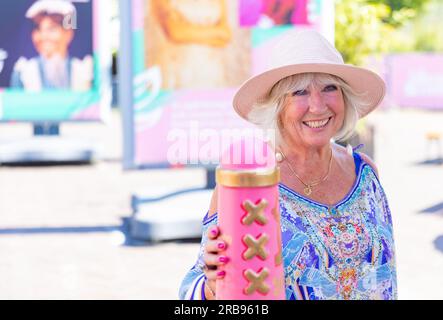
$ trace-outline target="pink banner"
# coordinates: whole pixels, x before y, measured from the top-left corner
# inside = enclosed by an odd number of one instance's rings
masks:
[[[270,50],[283,35],[294,30],[291,25],[298,24],[297,28],[305,27],[319,29],[323,19],[321,2],[314,0],[255,1],[243,0],[221,0],[183,1],[161,0],[134,0],[133,5],[133,17],[134,29],[143,28],[143,38],[139,37],[136,65],[147,67],[134,79],[135,113],[134,165],[139,166],[216,165],[227,140],[257,133],[258,129],[238,116],[233,110],[232,99],[237,88],[251,76],[267,68]],[[247,27],[256,25],[255,20],[266,12],[276,19],[271,25],[289,25],[289,27],[261,28]]]
[[[254,26],[258,25],[263,26],[272,26],[293,24],[294,25],[306,25],[310,24],[308,17],[308,6],[309,0],[240,0],[239,6],[240,8],[240,26]]]
[[[252,129],[252,125],[238,117],[231,106],[232,97],[235,91],[231,89],[215,89],[198,92],[189,90],[177,91],[161,106],[149,112],[144,116],[139,116],[136,125],[136,157],[135,162],[139,164],[148,163],[154,164],[167,162],[172,165],[187,164],[194,164],[208,162],[218,162],[223,143],[222,139],[228,139],[232,134],[239,133],[235,129],[244,128]]]
[[[98,104],[94,104],[76,113],[72,116],[72,119],[77,120],[84,120],[97,119],[101,119],[100,105]]]
[[[409,54],[392,55],[388,56],[386,62],[389,70],[388,79],[388,91],[392,102],[401,107],[415,107],[443,109],[443,55],[439,54],[428,54],[413,53]]]
[[[139,30],[143,29],[144,23],[143,21],[144,17],[144,0],[132,0],[133,2],[133,20],[132,22],[133,30]]]

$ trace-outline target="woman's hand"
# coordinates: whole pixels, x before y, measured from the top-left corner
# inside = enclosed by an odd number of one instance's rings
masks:
[[[220,232],[217,226],[209,228],[207,235],[208,240],[205,246],[205,252],[204,250],[203,260],[205,264],[204,272],[207,279],[205,287],[205,294],[208,300],[214,299],[216,294],[216,279],[222,279],[225,275],[225,271],[221,271],[218,267],[225,264],[229,261],[229,258],[223,255],[223,251],[225,251],[227,247],[226,242],[221,239]]]

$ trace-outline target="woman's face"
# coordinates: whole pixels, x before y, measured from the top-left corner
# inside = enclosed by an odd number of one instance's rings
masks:
[[[339,131],[342,126],[344,118],[345,107],[342,90],[336,84],[325,84],[319,85],[312,83],[306,89],[297,91],[290,94],[284,99],[285,106],[281,118],[283,124],[285,139],[290,139],[297,144],[301,144],[307,147],[321,147],[329,143],[331,138]]]
[[[63,28],[61,25],[54,21],[49,17],[43,17],[39,23],[37,28],[32,32],[32,38],[34,45],[36,49],[39,54],[46,58],[50,58],[55,55],[66,56],[69,45],[72,40],[73,36],[73,30]]]

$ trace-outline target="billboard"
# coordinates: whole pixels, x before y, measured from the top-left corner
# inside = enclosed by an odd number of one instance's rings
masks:
[[[388,84],[390,101],[395,105],[402,107],[414,107],[434,109],[443,109],[443,55],[439,54],[425,53],[406,53],[387,56],[385,62],[389,71]]]
[[[263,1],[237,0],[182,0],[178,1],[164,0],[133,0],[132,13],[134,95],[133,101],[133,130],[132,149],[131,167],[155,167],[193,165],[216,166],[221,152],[232,138],[248,130],[257,129],[236,115],[232,107],[232,98],[237,88],[248,78],[266,68],[270,48],[283,36],[297,28],[314,28],[322,32],[326,25],[325,12],[325,1],[317,0]]]
[[[110,80],[111,54],[104,31],[107,20],[104,0],[15,0],[2,7],[0,14],[0,121],[66,121],[99,120],[109,111],[111,97]]]

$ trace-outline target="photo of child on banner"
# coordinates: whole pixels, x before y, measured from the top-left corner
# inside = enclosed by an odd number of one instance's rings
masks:
[[[93,74],[93,63],[91,55],[87,55],[82,59],[71,57],[69,53],[69,47],[74,37],[75,32],[73,23],[77,13],[75,6],[71,2],[65,1],[38,0],[32,4],[26,13],[26,18],[32,20],[34,27],[31,34],[32,43],[38,55],[29,59],[21,56],[15,64],[11,78],[11,87],[21,88],[32,91],[39,91],[43,89],[70,89],[74,91],[83,91],[91,89]]]
[[[2,71],[0,75],[0,87],[18,89],[22,89],[26,91],[39,92],[43,90],[70,90],[78,92],[88,91],[92,88],[94,73],[92,53],[92,5],[91,1],[81,2],[62,0],[17,0],[0,13],[0,18],[5,25],[18,25],[18,27],[0,30],[0,62]]]
[[[0,19],[2,27],[0,31],[0,104],[2,108],[0,115],[0,121],[62,121],[66,120],[85,121],[93,121],[102,119],[110,109],[111,99],[111,59],[112,55],[108,33],[110,18],[109,6],[107,0],[13,0],[0,10]]]

